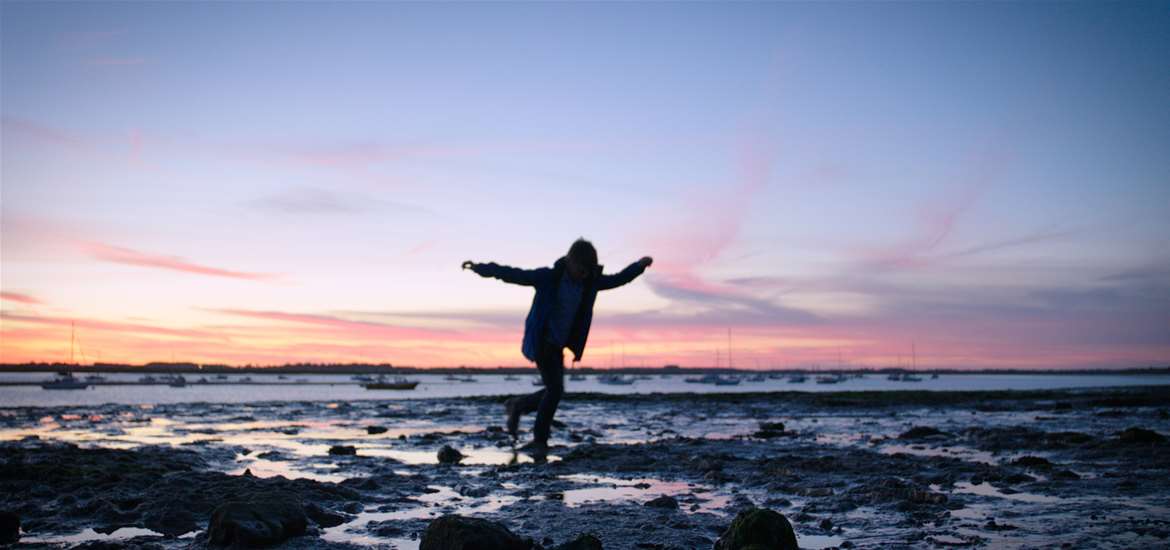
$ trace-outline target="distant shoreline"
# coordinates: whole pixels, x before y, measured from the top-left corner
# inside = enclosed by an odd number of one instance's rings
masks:
[[[367,374],[463,374],[480,375],[535,374],[534,366],[468,367],[425,367],[395,366],[388,364],[293,364],[266,366],[201,365],[192,363],[149,363],[141,365],[102,363],[83,365],[63,363],[2,363],[0,372],[25,372],[52,373],[66,370],[77,373],[239,374],[323,374],[344,375]],[[1136,368],[1046,369],[961,369],[929,368],[909,369],[899,368],[789,369],[746,369],[719,367],[682,367],[670,365],[661,367],[636,367],[614,368],[576,367],[571,371],[580,374],[667,374],[690,375],[711,373],[748,375],[764,373],[781,375],[800,374],[810,375],[833,373],[858,374],[923,373],[936,373],[948,375],[984,375],[988,374],[1011,375],[1170,375],[1170,366]]]

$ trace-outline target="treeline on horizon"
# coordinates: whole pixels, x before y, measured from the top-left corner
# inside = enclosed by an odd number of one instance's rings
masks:
[[[24,363],[0,363],[0,372],[119,372],[202,373],[212,374],[229,373],[339,374],[396,374],[419,373],[445,374],[449,373],[470,374],[533,374],[534,366],[523,366],[470,367],[466,366],[438,367],[395,366],[390,363],[319,363],[305,362],[276,365],[254,365],[200,364],[192,362],[151,362],[140,364],[96,362],[90,365],[61,362],[28,362]],[[1142,367],[1069,369],[921,368],[917,369],[864,367],[835,369],[748,369],[721,367],[685,367],[669,364],[661,367],[632,367],[612,368],[576,367],[571,370],[582,374],[603,373],[653,374],[658,373],[795,373],[812,374],[835,373],[865,373],[882,374],[900,372],[963,374],[1170,374],[1170,365]]]

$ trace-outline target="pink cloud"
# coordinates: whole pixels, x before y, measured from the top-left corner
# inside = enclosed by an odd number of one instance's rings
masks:
[[[28,137],[41,141],[72,148],[82,148],[90,145],[88,140],[76,134],[29,120],[10,116],[2,116],[0,120],[0,125],[5,133],[12,132],[23,137]]]
[[[431,239],[422,242],[412,247],[405,252],[404,255],[409,256],[413,256],[421,254],[433,248],[437,244],[438,240]]]
[[[126,323],[88,319],[81,319],[51,316],[38,316],[22,315],[5,312],[0,312],[0,319],[18,322],[44,325],[61,326],[68,326],[73,325],[80,329],[85,329],[123,333],[138,333],[156,335],[187,337],[219,338],[219,334],[198,329],[175,329],[135,323]]]
[[[276,275],[272,274],[236,271],[206,266],[189,262],[179,257],[146,253],[122,247],[113,246],[101,243],[88,242],[82,244],[82,248],[91,256],[103,261],[147,267],[151,267],[196,274],[251,280],[267,280],[276,279]]]
[[[421,339],[453,336],[449,331],[404,327],[383,323],[367,321],[350,320],[327,315],[274,311],[268,311],[237,309],[212,309],[217,313],[251,318],[313,325],[319,327],[338,329],[353,333],[372,333],[377,336],[397,338],[417,338]]]
[[[672,221],[651,228],[640,238],[641,245],[651,252],[656,260],[646,278],[657,293],[671,299],[693,299],[708,302],[724,299],[734,301],[753,300],[742,288],[706,280],[698,274],[698,269],[714,261],[734,244],[756,197],[767,187],[771,174],[773,161],[769,152],[770,144],[765,140],[758,139],[740,146],[737,182],[728,189],[721,190],[717,195],[692,197],[683,205],[672,205],[669,211],[651,218]]]
[[[857,251],[862,269],[904,269],[924,267],[943,256],[940,251],[946,241],[954,235],[961,219],[972,210],[985,190],[990,187],[1004,170],[1009,156],[1001,152],[992,151],[973,156],[970,166],[956,178],[951,196],[919,205],[917,228],[910,235],[898,242],[885,246],[863,248]]]
[[[977,198],[974,190],[968,189],[942,203],[926,204],[919,215],[920,220],[916,232],[901,241],[888,246],[864,248],[860,252],[863,266],[867,268],[912,268],[926,265],[931,257],[954,231],[957,222],[974,204]]]
[[[10,292],[0,292],[0,299],[15,302],[34,305],[43,303],[41,300],[25,294]]]

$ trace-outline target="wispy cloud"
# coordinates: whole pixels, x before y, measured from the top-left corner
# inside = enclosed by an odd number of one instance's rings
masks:
[[[953,251],[942,253],[937,256],[941,259],[945,259],[969,256],[1040,243],[1044,243],[1069,237],[1075,234],[1076,230],[1046,230],[1011,238],[987,242]]]
[[[438,239],[428,239],[430,240],[425,240],[407,250],[404,254],[406,256],[414,256],[422,254],[435,247],[438,242]]]
[[[29,295],[20,293],[3,291],[4,292],[0,292],[0,299],[8,301],[33,305],[42,304],[42,301]]]
[[[78,134],[43,124],[28,119],[6,115],[0,118],[0,126],[5,134],[11,133],[17,136],[30,138],[70,148],[79,148],[89,146],[90,142]]]
[[[176,256],[163,255],[143,252],[123,247],[94,242],[86,242],[81,245],[84,251],[92,257],[104,261],[116,263],[169,270],[202,275],[250,280],[272,280],[278,277],[274,274],[238,271],[225,269],[197,264]]]
[[[430,214],[430,210],[410,204],[386,200],[354,192],[334,190],[308,186],[291,186],[242,203],[246,206],[273,213],[301,215],[314,214],[336,214],[341,215],[365,212],[383,212],[401,216]]]
[[[672,207],[671,214],[655,218],[670,221],[651,228],[642,239],[647,248],[654,251],[655,263],[646,276],[647,283],[656,294],[671,301],[675,305],[712,311],[725,311],[748,315],[757,321],[761,316],[777,323],[814,323],[818,318],[811,313],[781,305],[755,295],[743,285],[731,285],[700,276],[700,270],[718,260],[737,241],[743,223],[760,193],[765,190],[770,180],[773,162],[770,143],[761,138],[740,145],[737,180],[731,184],[731,190],[700,198],[691,204]],[[692,310],[684,317],[692,320],[695,316]]]
[[[941,188],[950,189],[950,194],[918,204],[915,229],[901,240],[887,245],[864,247],[857,251],[860,269],[867,271],[878,269],[910,269],[924,267],[947,254],[943,253],[945,243],[955,235],[962,220],[968,217],[987,189],[993,185],[1004,171],[1009,155],[993,151],[973,156],[969,165],[951,181],[939,183]],[[1005,242],[991,245],[986,249],[999,248],[1024,243]],[[977,247],[969,251],[961,251],[951,256],[967,255],[982,251]]]
[[[323,189],[308,187],[293,187],[278,191],[269,195],[248,201],[244,204],[263,210],[292,214],[344,214],[357,212],[365,208],[365,204],[360,201],[350,199],[343,194]]]
[[[860,251],[862,267],[866,269],[878,269],[889,268],[896,269],[920,267],[928,263],[929,259],[955,231],[955,227],[961,217],[971,209],[977,199],[976,189],[965,189],[957,195],[940,202],[925,205],[920,212],[918,227],[913,233],[899,242],[884,246],[864,248]]]
[[[454,335],[452,331],[407,327],[372,321],[346,319],[330,315],[281,311],[221,308],[207,310],[217,313],[228,315],[273,321],[303,324],[355,333],[394,338],[411,338],[428,339],[440,337],[450,337]]]
[[[135,323],[126,323],[84,318],[76,318],[56,316],[45,316],[23,315],[6,312],[0,312],[0,318],[10,321],[35,324],[61,326],[68,326],[73,325],[79,328],[124,333],[134,333],[163,336],[213,338],[218,338],[222,336],[214,332],[200,329],[180,328],[171,328]]]

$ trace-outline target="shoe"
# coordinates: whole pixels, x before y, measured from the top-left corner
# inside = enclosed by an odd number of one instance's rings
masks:
[[[517,403],[517,398],[510,398],[505,403],[506,415],[507,413],[506,427],[507,433],[515,440],[518,436],[518,425],[520,417],[519,411],[516,407]]]
[[[535,440],[520,447],[517,449],[534,455],[547,455],[549,448],[548,444],[545,442],[540,442]]]

